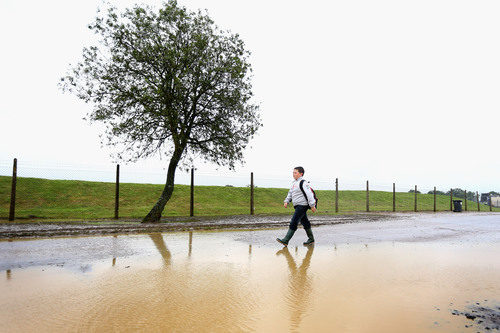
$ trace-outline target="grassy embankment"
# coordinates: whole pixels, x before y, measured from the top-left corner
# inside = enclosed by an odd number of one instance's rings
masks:
[[[67,219],[75,220],[86,219],[112,218],[114,214],[114,183],[61,180],[50,180],[34,178],[18,178],[16,201],[16,218]],[[206,216],[248,214],[250,188],[214,186],[195,186],[195,216]],[[142,218],[146,214],[159,197],[163,189],[163,185],[122,183],[120,187],[120,217]],[[292,210],[281,207],[283,200],[287,193],[287,189],[269,188],[255,188],[255,214],[290,214]],[[190,187],[186,185],[176,185],[173,196],[165,208],[164,216],[189,216]],[[366,208],[366,191],[339,191],[339,213],[352,212],[363,212]],[[392,192],[370,191],[370,211],[392,211]],[[5,220],[8,216],[10,200],[11,177],[0,176],[0,219]],[[320,214],[334,214],[335,191],[318,190]],[[413,211],[414,203],[414,194],[397,192],[396,195],[397,211]],[[433,195],[418,194],[418,211],[433,211]],[[449,196],[437,195],[437,210],[446,212],[450,207],[450,200]],[[477,204],[469,201],[469,211],[477,211]],[[489,211],[489,207],[481,204],[481,211]],[[493,208],[493,211],[500,211],[500,208]]]

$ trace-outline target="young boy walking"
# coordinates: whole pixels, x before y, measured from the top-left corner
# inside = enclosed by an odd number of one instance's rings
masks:
[[[316,200],[308,182],[303,179],[304,171],[304,167],[296,167],[293,171],[293,177],[295,180],[292,185],[284,202],[285,209],[291,201],[293,203],[295,210],[294,214],[292,217],[287,234],[283,239],[277,238],[278,242],[286,246],[296,231],[299,222],[302,224],[308,237],[307,241],[302,244],[307,245],[314,244],[314,237],[311,229],[311,225],[306,213],[309,208],[315,213],[317,211],[316,206]]]

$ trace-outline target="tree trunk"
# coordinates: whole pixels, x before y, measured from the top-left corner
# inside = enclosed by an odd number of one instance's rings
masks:
[[[144,217],[142,221],[143,223],[154,222],[159,222],[161,218],[164,207],[171,197],[174,189],[174,184],[175,172],[178,164],[182,155],[183,149],[176,149],[170,161],[168,170],[167,175],[167,179],[166,184],[162,193],[159,199],[149,213]]]

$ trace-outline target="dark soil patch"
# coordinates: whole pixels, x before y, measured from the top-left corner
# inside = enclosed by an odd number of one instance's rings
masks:
[[[470,320],[470,324],[466,325],[467,328],[475,328],[479,330],[484,331],[500,330],[500,303],[495,301],[496,305],[491,305],[487,299],[482,302],[475,302],[471,305],[467,306],[466,311],[460,311],[455,309],[451,310],[451,314],[455,316],[463,316]]]

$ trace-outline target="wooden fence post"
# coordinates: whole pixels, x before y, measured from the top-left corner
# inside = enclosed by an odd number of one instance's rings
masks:
[[[435,213],[437,209],[435,208],[437,208],[436,205],[436,187],[434,187],[434,211]]]
[[[415,185],[415,192],[414,207],[414,212],[417,212],[417,185]]]
[[[366,184],[366,211],[369,212],[369,182],[367,179]]]
[[[476,192],[477,206],[477,210],[480,211],[480,207],[479,198],[478,192]]]
[[[335,183],[336,188],[335,201],[335,212],[338,213],[338,179],[337,177]]]
[[[116,169],[116,174],[115,193],[115,205],[114,218],[117,219],[119,218],[119,180],[120,170],[120,166],[121,165],[117,164]]]
[[[251,176],[250,193],[250,214],[253,215],[254,215],[254,177],[253,172],[251,172]]]
[[[393,183],[393,212],[397,211],[396,210],[396,196],[395,187],[395,183]]]
[[[450,189],[450,211],[453,211],[453,189]]]
[[[191,175],[190,194],[190,217],[193,217],[194,215],[194,168],[191,168]]]
[[[9,217],[9,221],[14,221],[15,217],[15,207],[16,195],[17,175],[17,158],[14,158],[13,165],[13,171],[11,189],[10,206]]]
[[[467,208],[467,192],[468,191],[464,190],[465,205],[465,211],[469,210]]]
[[[490,193],[489,202],[489,209],[491,213],[492,210],[492,200],[491,195]]]

